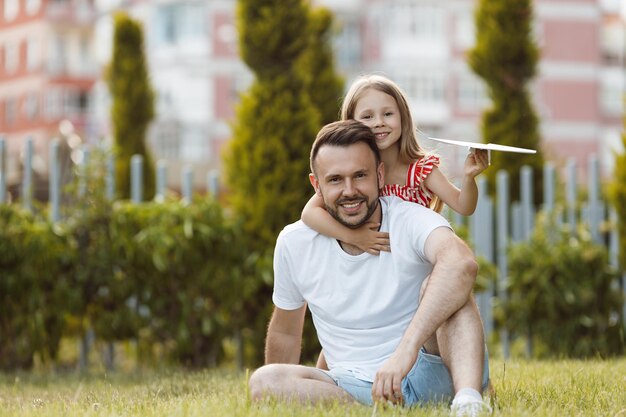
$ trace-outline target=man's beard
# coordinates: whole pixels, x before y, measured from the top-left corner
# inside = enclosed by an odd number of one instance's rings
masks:
[[[346,202],[355,202],[360,200],[366,202],[367,207],[367,211],[364,217],[357,223],[350,223],[345,220],[332,208],[327,204],[325,204],[326,209],[329,214],[340,223],[348,228],[355,229],[359,227],[368,222],[378,206],[379,202],[379,198],[377,196],[371,204],[367,204],[367,200],[365,198],[357,199],[343,199],[337,200],[336,204],[339,205]]]

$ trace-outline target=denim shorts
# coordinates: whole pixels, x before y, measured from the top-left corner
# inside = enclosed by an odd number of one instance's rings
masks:
[[[454,396],[454,387],[449,371],[439,356],[426,353],[423,346],[416,362],[402,382],[402,390],[404,402],[404,406],[424,405],[429,403],[450,402]],[[371,393],[373,383],[356,378],[350,370],[335,368],[330,371],[323,371],[334,380],[337,385],[346,391],[360,403],[367,405],[373,405]],[[489,371],[488,356],[485,351],[485,356],[482,383],[482,390],[486,389],[489,383]]]

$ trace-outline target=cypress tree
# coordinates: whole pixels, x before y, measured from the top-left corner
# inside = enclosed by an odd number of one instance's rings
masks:
[[[224,155],[224,168],[231,206],[241,223],[245,237],[239,242],[251,256],[242,262],[245,289],[249,294],[239,313],[239,322],[235,324],[237,334],[245,335],[239,350],[247,352],[247,362],[256,365],[262,362],[262,347],[271,308],[271,274],[268,269],[277,235],[284,226],[299,219],[302,208],[313,193],[308,177],[310,147],[322,124],[337,119],[342,85],[332,71],[333,60],[327,37],[332,24],[330,13],[321,10],[312,11],[307,0],[239,0],[237,12],[241,57],[255,75],[252,86],[242,95],[233,126],[233,136]],[[319,345],[313,328],[308,320],[304,330],[302,358],[312,360],[319,352]]]
[[[225,156],[225,172],[233,210],[242,217],[244,230],[257,250],[272,249],[279,231],[287,224],[297,220],[304,205],[313,192],[308,180],[310,147],[319,127],[319,113],[312,104],[302,72],[298,65],[302,53],[309,45],[309,4],[301,0],[240,0],[238,4],[238,22],[240,37],[240,54],[255,76],[252,86],[241,98],[233,128],[233,138]]]
[[[309,19],[311,27],[309,45],[302,55],[300,63],[310,97],[314,106],[320,112],[320,124],[325,125],[339,119],[339,111],[343,93],[344,79],[334,71],[335,63],[331,40],[334,21],[333,14],[327,9],[322,7],[311,10]]]
[[[481,128],[484,141],[539,150],[540,138],[537,115],[531,103],[527,85],[536,73],[539,51],[533,38],[531,27],[533,15],[532,0],[480,0],[475,13],[476,33],[476,45],[469,53],[468,59],[471,69],[486,82],[493,106],[483,114]],[[533,169],[535,203],[542,197],[542,174],[543,158],[541,154],[522,154],[499,152],[493,152],[491,162],[492,166],[485,172],[488,178],[490,191],[494,193],[496,173],[501,169],[506,170],[510,175],[512,201],[520,200],[520,168],[524,165],[530,165]]]
[[[148,74],[144,52],[142,25],[123,13],[115,14],[112,60],[109,69],[107,79],[112,101],[111,115],[114,138],[114,150],[116,157],[116,187],[121,198],[128,198],[130,193],[130,161],[133,155],[138,154],[143,156],[144,199],[149,199],[153,197],[155,188],[154,171],[154,164],[145,143],[145,139],[148,126],[154,115],[154,93],[148,79]]]

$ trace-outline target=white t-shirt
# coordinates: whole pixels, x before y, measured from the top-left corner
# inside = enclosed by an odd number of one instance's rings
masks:
[[[365,253],[353,256],[344,252],[337,240],[320,234],[299,221],[285,227],[278,237],[274,257],[274,285],[273,302],[279,308],[287,310],[299,309],[307,302],[330,370],[339,367],[353,371],[357,377],[371,382],[382,364],[394,352],[417,309],[421,284],[431,271],[433,266],[425,259],[424,248],[428,235],[437,227],[450,227],[449,223],[439,214],[418,204],[406,202],[396,197],[381,197],[382,218],[380,230],[390,232],[391,252],[382,252],[377,256]]]

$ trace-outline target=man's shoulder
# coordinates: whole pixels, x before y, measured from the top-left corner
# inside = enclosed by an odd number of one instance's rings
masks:
[[[424,223],[431,224],[436,224],[450,227],[449,223],[444,216],[431,209],[416,203],[407,201],[395,196],[386,196],[381,198],[385,211],[390,217],[395,219],[407,217],[411,220],[411,224],[420,224]]]
[[[394,211],[401,211],[403,210],[417,212],[434,212],[429,208],[427,208],[419,204],[412,202],[407,201],[394,195],[392,196],[387,196],[381,197],[381,199],[388,209]]]
[[[310,239],[314,237],[319,234],[319,233],[307,226],[301,219],[295,222],[288,225],[283,228],[278,237],[278,240],[290,240],[288,241],[297,240],[305,240]]]

